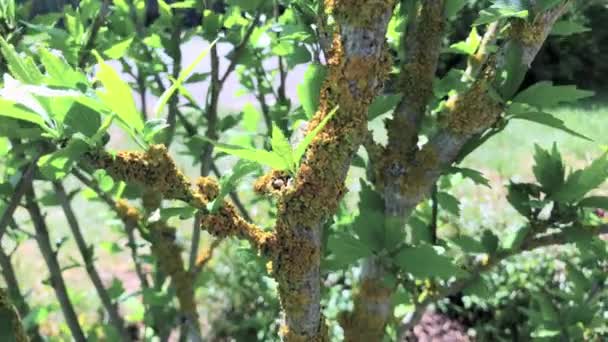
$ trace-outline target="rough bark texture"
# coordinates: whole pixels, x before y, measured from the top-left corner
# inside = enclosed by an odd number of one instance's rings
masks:
[[[422,1],[411,14],[404,43],[406,58],[401,69],[401,87],[408,90],[403,92],[403,98],[396,109],[392,119],[386,121],[388,136],[388,144],[386,148],[382,148],[380,153],[372,158],[376,163],[374,179],[376,190],[382,192],[385,204],[385,226],[392,225],[405,227],[409,215],[406,198],[402,191],[401,180],[412,155],[416,151],[420,124],[426,111],[427,104],[432,94],[432,88],[438,61],[445,23],[443,12],[444,5],[442,0]],[[358,288],[354,298],[355,306],[353,313],[343,315],[341,321],[347,341],[380,341],[384,333],[384,329],[392,312],[391,297],[393,290],[385,284],[384,279],[387,274],[385,259],[373,256],[364,260]]]
[[[385,200],[385,225],[397,225],[404,227],[411,213],[420,202],[426,198],[446,167],[450,166],[457,158],[464,145],[472,138],[495,124],[504,108],[490,94],[491,88],[506,89],[500,93],[506,99],[511,98],[547,36],[553,24],[566,9],[568,0],[551,10],[536,15],[530,24],[518,19],[513,20],[510,36],[497,56],[492,54],[485,47],[496,39],[497,29],[495,23],[490,26],[476,57],[477,64],[470,64],[467,74],[477,79],[466,92],[449,97],[440,123],[443,128],[422,148],[416,147],[421,121],[431,94],[438,56],[441,46],[443,20],[443,1],[422,1],[419,7],[414,9],[405,40],[407,55],[402,71],[402,82],[403,100],[395,111],[393,119],[386,122],[389,139],[386,149],[374,147],[371,159],[375,164],[373,173],[376,190],[382,192]],[[384,328],[392,312],[391,296],[392,292],[383,282],[387,260],[375,257],[364,260],[358,291],[355,295],[355,312],[343,315],[342,323],[347,341],[380,340],[384,334]],[[520,68],[506,80],[499,83],[496,76],[497,72],[506,65],[505,59],[510,50],[519,52]]]
[[[392,12],[393,1],[363,0],[333,1],[329,0],[325,2],[326,9],[335,19],[332,45],[328,54],[328,75],[321,93],[320,105],[308,128],[313,129],[338,104],[340,109],[310,146],[293,182],[280,191],[278,205],[278,218],[275,230],[276,243],[273,261],[273,272],[279,284],[279,291],[285,318],[282,332],[285,341],[327,341],[327,330],[321,312],[320,270],[322,227],[324,220],[336,211],[339,201],[345,192],[344,181],[348,167],[367,130],[367,108],[377,93],[390,66],[385,49],[385,38],[386,28]]]

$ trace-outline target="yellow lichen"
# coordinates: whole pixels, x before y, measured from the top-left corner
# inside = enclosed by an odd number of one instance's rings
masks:
[[[151,245],[152,252],[159,264],[160,270],[172,279],[172,283],[175,288],[181,312],[187,314],[190,319],[197,319],[198,317],[194,295],[194,279],[192,274],[186,270],[181,254],[181,248],[175,241],[175,230],[162,222],[156,222],[150,225],[150,229],[152,246]]]
[[[325,0],[325,9],[341,20],[349,25],[368,28],[377,23],[378,18],[384,15],[392,9],[394,1],[387,0]]]
[[[511,21],[510,32],[509,32],[511,37],[521,42],[525,45],[531,46],[540,44],[545,40],[544,33],[544,25],[537,19],[532,22],[522,19],[514,19]]]
[[[407,169],[404,175],[401,179],[401,193],[409,195],[415,198],[418,197],[428,189],[428,185],[427,183],[429,178],[426,174],[431,170],[437,170],[439,162],[437,152],[434,147],[427,144],[417,153],[411,167]]]
[[[105,169],[114,178],[142,185],[151,191],[161,194],[166,198],[173,199],[189,200],[191,196],[190,182],[177,167],[164,145],[151,145],[147,151],[143,152],[123,151],[119,152],[114,156],[103,152],[91,158],[94,166]]]
[[[139,211],[134,207],[130,205],[127,200],[122,199],[116,200],[116,211],[118,215],[123,221],[129,225],[134,226],[138,224],[142,217]]]
[[[445,104],[446,116],[442,119],[449,130],[455,134],[464,135],[472,135],[483,131],[495,123],[503,109],[503,106],[491,96],[491,82],[494,78],[494,67],[488,66],[484,72],[483,76],[473,84],[469,90],[462,94],[451,96]]]
[[[329,342],[329,332],[323,316],[319,324],[319,330],[314,336],[298,334],[298,333],[290,330],[288,326],[282,325],[280,328],[279,333],[282,337],[282,340],[286,342]]]

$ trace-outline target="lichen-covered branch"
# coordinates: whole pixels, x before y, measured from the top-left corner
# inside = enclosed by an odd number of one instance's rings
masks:
[[[279,292],[285,317],[282,333],[284,341],[325,341],[328,337],[321,311],[320,270],[322,226],[325,219],[334,213],[342,196],[345,192],[344,181],[351,160],[367,133],[367,108],[379,90],[390,66],[385,46],[385,32],[393,7],[393,1],[365,0],[326,0],[324,9],[335,18],[332,46],[327,56],[328,75],[321,92],[319,108],[307,128],[311,131],[337,104],[341,107],[324,129],[314,139],[293,181],[286,182],[278,191],[278,216],[275,228],[275,253],[272,262],[273,273],[279,284]]]

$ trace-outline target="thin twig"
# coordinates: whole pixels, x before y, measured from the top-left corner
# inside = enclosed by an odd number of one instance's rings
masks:
[[[38,158],[38,156],[31,161],[23,173],[1,217],[0,218],[0,240],[1,240],[6,230],[6,228],[12,219],[14,213],[19,204],[27,189],[31,184],[35,169]]]
[[[78,65],[82,69],[85,65],[88,57],[93,49],[99,31],[109,11],[110,0],[102,0],[101,7],[91,27],[89,35],[87,40],[80,52],[79,60]]]
[[[62,275],[61,267],[57,259],[57,255],[53,249],[46,223],[36,200],[36,195],[33,187],[30,183],[26,190],[26,207],[29,213],[35,228],[36,234],[36,240],[50,275],[50,281],[63,313],[63,315],[74,340],[78,342],[86,342],[86,338],[78,319],[72,303],[68,295],[68,291]]]
[[[112,300],[102,281],[93,261],[93,246],[89,247],[85,240],[81,230],[80,225],[72,208],[70,201],[63,185],[59,182],[53,182],[53,186],[65,215],[69,227],[75,240],[78,249],[84,262],[86,270],[94,286],[104,308],[108,314],[112,325],[119,335],[122,341],[129,341],[129,335],[125,329],[125,323],[118,311],[117,305]]]

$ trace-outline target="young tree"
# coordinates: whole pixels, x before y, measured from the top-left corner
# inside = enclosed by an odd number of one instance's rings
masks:
[[[64,8],[64,14],[27,19],[26,9],[16,10],[12,0],[3,6],[1,50],[6,74],[0,100],[0,135],[11,150],[4,152],[0,240],[8,229],[21,230],[14,214],[23,199],[63,314],[73,338],[79,342],[88,339],[74,309],[57,256],[59,247],[51,244],[52,229],[41,209],[40,190],[52,185],[52,196],[62,209],[88,275],[109,319],[103,333],[120,341],[132,338],[119,309],[118,295],[100,279],[93,246],[88,245],[71,202],[75,193],[67,188],[75,178],[94,192],[122,221],[134,269],[139,279],[149,333],[165,341],[179,325],[181,339],[203,341],[196,295],[200,274],[219,242],[232,236],[249,242],[276,281],[282,312],[281,338],[286,341],[328,341],[333,322],[325,318],[322,306],[326,274],[361,264],[352,310],[341,313],[338,320],[347,341],[380,341],[387,337],[387,325],[391,324],[390,338],[400,338],[417,323],[428,305],[453,294],[482,286],[482,274],[504,259],[521,252],[555,244],[575,243],[599,262],[607,256],[606,245],[597,237],[608,230],[589,215],[592,209],[608,206],[606,197],[585,196],[608,178],[608,157],[604,154],[584,169],[567,174],[558,150],[535,150],[534,183],[510,183],[508,200],[528,222],[511,237],[500,238],[488,230],[478,239],[467,235],[448,240],[437,236],[437,209],[458,206],[441,180],[458,173],[478,183],[488,182],[479,171],[463,168],[460,161],[515,119],[537,122],[582,137],[544,109],[590,96],[590,92],[543,81],[521,90],[525,74],[553,28],[575,4],[568,0],[492,1],[473,23],[465,41],[447,44],[447,33],[466,0],[403,0],[192,1],[172,2],[158,1],[158,16],[153,18],[145,1],[88,1]],[[222,116],[220,96],[230,76],[235,73],[243,87],[258,100],[268,139],[265,143],[250,136],[258,134],[257,109],[249,104],[240,116]],[[351,165],[366,167],[367,179],[361,181],[359,213],[339,229],[331,223],[347,190],[345,183]],[[249,188],[268,201],[273,220],[254,223],[249,213],[250,202],[243,203],[236,189],[251,173],[258,178]],[[172,144],[180,144],[200,167],[198,179],[189,179],[169,152]],[[297,64],[309,64],[297,92],[301,106],[293,106],[286,93],[287,75]],[[183,67],[181,44],[199,36],[210,43],[191,65]],[[141,149],[113,151],[107,145],[116,123]],[[192,243],[186,259],[176,235],[176,222],[193,218]],[[568,327],[552,319],[554,307],[542,306],[546,329],[569,335],[577,324],[592,325],[591,320],[580,320]],[[393,320],[395,300],[398,291],[406,292],[414,309],[406,319]],[[385,123],[388,138],[385,145],[375,141],[367,122],[390,111]],[[11,274],[10,254],[1,267],[15,303],[25,302]],[[443,53],[463,54],[467,66],[437,71]],[[209,85],[205,103],[200,105],[185,85],[206,79]],[[229,153],[240,160],[223,176],[215,161]],[[144,240],[154,258],[152,273],[139,254],[138,240]],[[602,310],[595,294],[577,290],[574,299],[589,300],[591,310]],[[232,144],[222,143],[240,124],[250,135]],[[201,229],[216,237],[209,250],[199,254]],[[591,279],[575,269],[584,287],[605,282],[605,275]],[[117,60],[129,78],[127,82],[106,60]],[[192,73],[209,56],[209,73]],[[150,92],[158,97],[153,111],[148,107]],[[132,92],[138,92],[141,108],[137,108]],[[226,59],[221,55],[225,46],[231,47]],[[430,219],[425,211],[431,202]],[[552,301],[538,294],[545,304]]]

